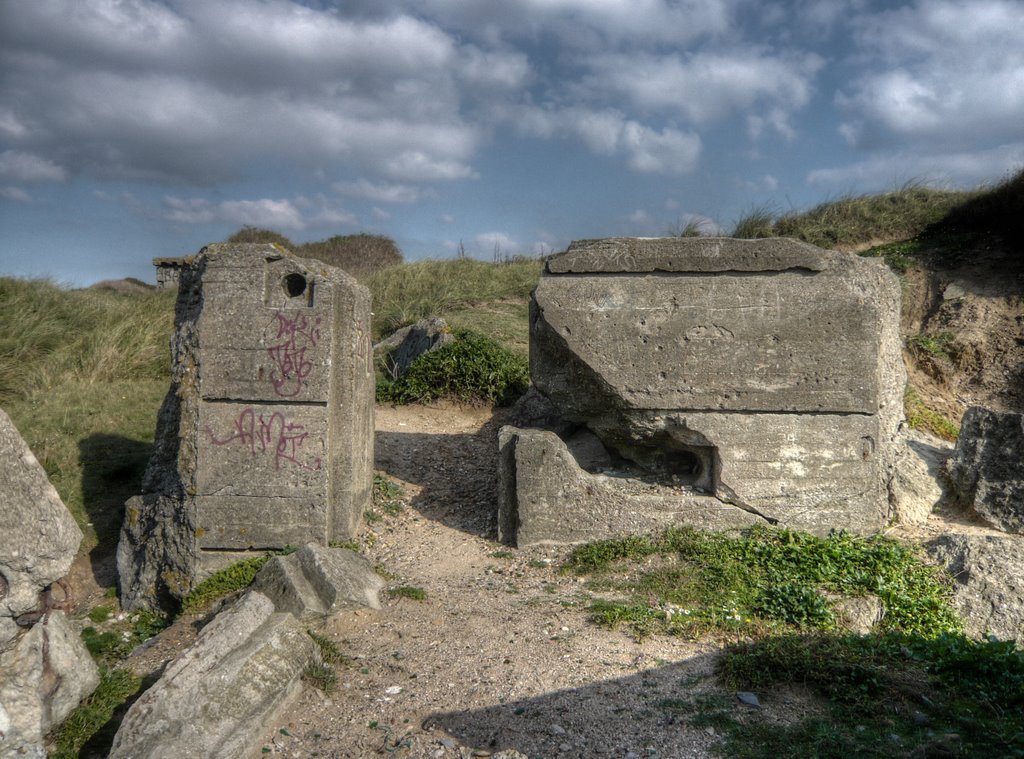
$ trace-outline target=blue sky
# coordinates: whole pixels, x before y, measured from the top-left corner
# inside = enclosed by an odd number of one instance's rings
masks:
[[[839,195],[887,190],[912,180],[962,188],[1000,179],[1024,164],[1024,0],[923,0],[905,3],[858,0],[430,0],[0,0],[0,275],[52,277],[76,286],[129,275],[153,282],[151,257],[190,254],[248,224],[276,229],[297,242],[365,231],[394,237],[408,259],[452,256],[461,243],[472,256],[560,251],[570,240],[615,235],[661,235],[696,218],[710,231],[729,227],[750,208],[803,209]]]

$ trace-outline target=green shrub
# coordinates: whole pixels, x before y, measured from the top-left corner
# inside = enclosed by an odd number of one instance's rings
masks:
[[[270,243],[279,245],[284,248],[294,252],[296,246],[287,237],[273,230],[259,228],[247,225],[226,239],[226,242],[231,243],[249,244],[258,243]]]
[[[292,249],[295,254],[304,257],[315,258],[329,264],[340,268],[360,279],[364,279],[373,273],[404,262],[402,253],[394,241],[386,236],[362,233],[352,235],[334,236],[322,241],[301,244]]]
[[[95,691],[83,701],[51,735],[54,747],[49,755],[54,759],[73,759],[82,755],[106,755],[112,742],[117,725],[112,723],[116,711],[141,689],[142,683],[141,679],[124,670],[106,670],[101,673],[101,680]],[[86,753],[81,750],[88,743],[97,750]]]
[[[529,367],[525,359],[505,349],[491,339],[470,330],[459,330],[454,333],[455,339],[438,349],[422,355],[413,362],[405,376],[396,380],[380,379],[377,388],[377,397],[380,401],[397,403],[426,402],[442,398],[447,398],[463,402],[488,402],[504,405],[511,404],[529,387]]]
[[[237,562],[211,575],[190,591],[182,601],[181,614],[195,613],[204,609],[216,600],[247,587],[251,584],[259,570],[272,558],[271,553]]]

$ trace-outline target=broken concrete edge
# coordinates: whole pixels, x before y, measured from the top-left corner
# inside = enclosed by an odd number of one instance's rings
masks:
[[[109,756],[116,759],[156,759],[198,756],[227,759],[255,754],[267,725],[296,698],[301,690],[301,678],[307,667],[320,661],[319,649],[309,631],[322,627],[328,617],[349,608],[380,608],[378,594],[385,584],[365,559],[347,549],[308,544],[290,555],[271,558],[242,596],[225,605],[200,632],[197,641],[167,666],[160,678],[133,703],[121,725]]]
[[[697,238],[608,238],[573,241],[565,252],[547,259],[544,272],[551,275],[568,274],[627,273],[702,273],[797,271],[818,272],[844,264],[852,256],[834,251],[824,251],[809,244],[791,238],[766,238],[747,240],[717,237]],[[666,246],[686,248],[686,255],[673,254]]]
[[[690,526],[696,529],[729,532],[771,522],[762,516],[712,496],[677,488],[661,486],[635,478],[591,473],[581,468],[564,440],[552,431],[518,428],[505,425],[499,431],[499,500],[498,523],[499,540],[520,547],[539,544],[570,545],[627,534],[650,533],[673,526]]]

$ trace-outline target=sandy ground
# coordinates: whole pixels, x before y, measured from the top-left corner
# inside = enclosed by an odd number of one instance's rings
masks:
[[[625,632],[599,629],[586,620],[587,596],[577,579],[556,571],[567,549],[542,547],[515,551],[495,542],[495,432],[501,418],[491,419],[491,410],[444,407],[377,408],[377,468],[403,483],[410,501],[402,515],[372,525],[376,537],[366,553],[388,575],[390,585],[424,588],[426,601],[385,596],[383,610],[345,613],[331,621],[327,631],[352,662],[339,668],[338,686],[329,696],[307,685],[300,699],[267,729],[259,755],[354,757],[389,755],[408,757],[500,756],[559,757],[703,757],[716,736],[708,730],[691,728],[665,702],[712,691],[715,645],[660,638],[637,642]]]

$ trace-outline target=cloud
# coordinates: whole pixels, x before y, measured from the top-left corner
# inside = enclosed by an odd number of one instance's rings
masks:
[[[344,195],[377,202],[388,203],[412,203],[418,200],[422,193],[421,189],[410,185],[383,182],[375,183],[363,178],[353,181],[340,181],[333,184],[332,189]]]
[[[977,185],[1024,167],[1024,142],[1016,142],[984,150],[965,152],[920,153],[914,152],[886,152],[846,166],[817,169],[808,173],[807,182],[812,185],[836,188],[859,187],[866,191],[888,190],[911,181],[937,185],[968,186]]]
[[[322,224],[354,224],[357,218],[342,209],[330,208],[323,197],[312,199],[300,197],[293,202],[285,199],[230,200],[215,202],[200,198],[182,198],[174,196],[164,196],[162,217],[174,222],[192,224],[227,223],[240,226],[248,225],[279,230],[300,230],[307,227]]]
[[[502,232],[485,232],[477,235],[474,239],[477,250],[485,254],[510,254],[519,250],[521,245],[512,237],[506,233]]]
[[[30,203],[32,200],[31,196],[21,188],[10,186],[6,186],[4,187],[0,187],[0,198],[2,198],[16,202],[26,203]]]
[[[622,155],[631,169],[640,173],[669,174],[677,175],[689,173],[696,167],[701,151],[701,139],[697,133],[670,127],[656,129],[627,118],[619,111],[608,109],[599,111],[576,107],[548,110],[536,107],[510,111],[505,117],[523,133],[547,139],[556,136],[578,138],[593,152],[603,155]]]
[[[855,38],[869,69],[836,97],[837,106],[848,115],[840,132],[857,147],[874,148],[901,143],[955,150],[978,148],[1019,139],[1024,108],[1024,5],[1015,0],[920,0],[915,4],[895,10],[861,17],[855,22]]]
[[[810,98],[812,79],[825,62],[814,53],[793,53],[775,56],[754,48],[734,50],[727,53],[706,51],[685,55],[619,54],[595,56],[586,61],[590,73],[581,80],[584,88],[604,96],[610,94],[623,98],[648,112],[673,114],[697,125],[705,125],[724,118],[733,113],[766,103],[788,111],[804,107]]]
[[[29,153],[16,150],[6,150],[0,154],[0,179],[23,182],[42,182],[46,181],[61,182],[65,181],[67,177],[67,172],[51,160]]]

